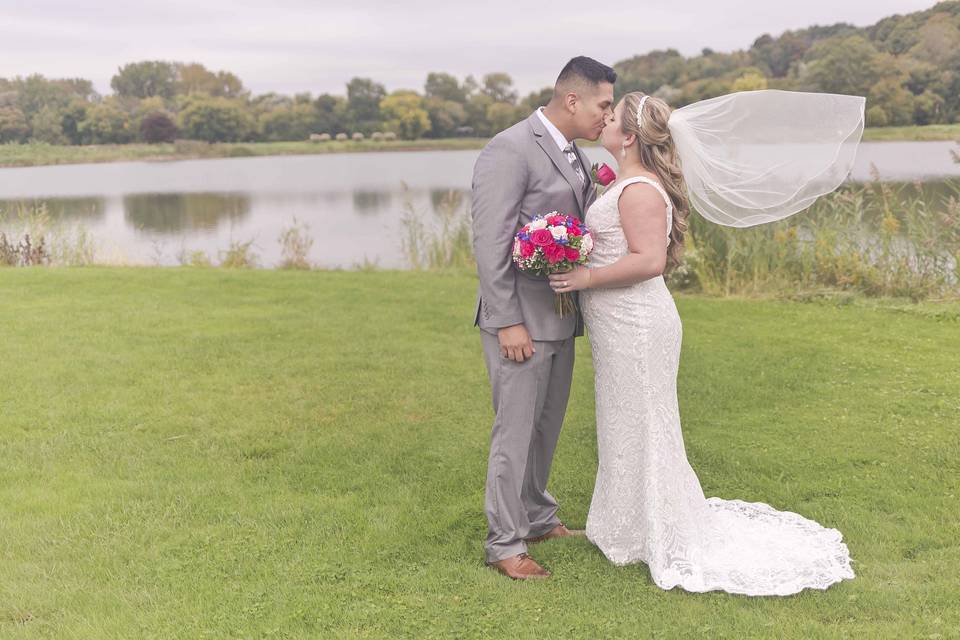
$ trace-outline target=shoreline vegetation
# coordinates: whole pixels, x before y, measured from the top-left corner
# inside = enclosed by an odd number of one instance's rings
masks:
[[[375,152],[480,150],[490,138],[482,137],[433,139],[397,140],[325,141],[209,143],[193,140],[181,140],[171,143],[150,144],[142,143],[103,145],[54,145],[43,143],[11,143],[0,145],[0,168],[138,161],[172,161],[221,158]],[[868,142],[918,141],[960,141],[960,124],[867,128],[862,139]]]
[[[877,174],[871,183],[847,185],[817,201],[804,215],[748,229],[729,229],[691,217],[683,263],[667,277],[672,291],[697,292],[719,297],[737,296],[787,298],[897,298],[915,301],[960,300],[960,179],[936,184],[882,182]],[[15,211],[0,212],[0,267],[121,265],[128,263],[104,258],[97,241],[82,225],[65,224],[50,215],[45,204],[20,204]],[[408,199],[404,203],[397,240],[408,267],[414,271],[475,271],[468,205],[461,191],[450,191],[435,207],[432,215]],[[180,250],[175,263],[190,267],[251,268],[265,266],[279,269],[328,270],[313,262],[311,250],[316,239],[309,223],[295,219],[278,231],[282,258],[276,265],[263,265],[252,240],[233,239],[229,248],[211,253],[201,250]],[[346,270],[382,271],[376,262],[365,261]]]

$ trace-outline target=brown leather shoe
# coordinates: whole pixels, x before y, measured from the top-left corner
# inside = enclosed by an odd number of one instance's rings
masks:
[[[585,535],[585,532],[581,530],[570,530],[561,523],[545,534],[536,537],[524,539],[527,544],[533,544],[556,538],[567,537],[577,537]]]
[[[522,553],[496,562],[488,562],[487,565],[494,568],[499,572],[514,580],[535,579],[542,579],[551,577],[551,573],[543,568],[526,553]]]

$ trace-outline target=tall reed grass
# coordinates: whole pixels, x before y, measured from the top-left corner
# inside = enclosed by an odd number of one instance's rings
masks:
[[[455,268],[473,268],[475,264],[471,237],[469,209],[464,206],[464,192],[451,190],[442,195],[435,208],[437,220],[426,223],[424,213],[415,206],[406,186],[404,184],[404,209],[401,221],[403,229],[401,241],[403,253],[410,267],[415,270],[433,270]]]
[[[818,200],[811,208],[781,222],[747,229],[733,229],[713,224],[694,214],[691,219],[684,265],[671,276],[671,285],[716,295],[788,293],[827,289],[859,292],[865,295],[907,297],[915,300],[960,294],[960,181],[930,184],[882,182],[876,174],[870,183],[848,185]]]
[[[20,203],[11,211],[0,210],[0,266],[29,266],[42,265],[65,266],[81,266],[93,264],[97,257],[97,248],[93,237],[82,224],[68,224],[52,219],[44,202],[30,205]]]
[[[899,183],[885,182],[875,173],[870,183],[851,183],[817,201],[810,209],[777,223],[739,230],[716,225],[692,214],[683,264],[667,277],[672,289],[697,291],[712,295],[789,295],[828,291],[847,291],[872,296],[906,297],[914,300],[960,296],[960,181]],[[426,223],[422,214],[407,197],[404,207],[402,247],[409,267],[430,270],[475,266],[470,235],[470,215],[462,193],[451,191],[433,224]]]

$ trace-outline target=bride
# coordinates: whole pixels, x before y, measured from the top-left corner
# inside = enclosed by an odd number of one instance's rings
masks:
[[[600,138],[605,149],[619,159],[619,177],[587,211],[586,222],[595,242],[588,266],[549,277],[555,292],[581,291],[580,302],[594,357],[599,468],[586,526],[586,535],[614,565],[646,562],[655,583],[664,590],[678,586],[693,593],[716,590],[749,595],[789,595],[807,588],[823,589],[840,580],[854,578],[849,553],[840,533],[789,511],[779,511],[766,504],[705,497],[697,476],[687,460],[681,430],[676,387],[682,332],[680,318],[661,274],[679,263],[690,207],[687,190],[701,215],[725,225],[746,226],[774,218],[752,219],[736,210],[744,200],[729,199],[738,206],[722,206],[710,198],[723,191],[685,183],[678,156],[677,125],[666,102],[635,91],[620,99]],[[772,202],[752,210],[762,216],[772,211],[799,211],[825,190],[800,193],[800,185],[789,185],[790,204]],[[717,219],[730,210],[737,213],[741,223]],[[702,157],[690,157],[683,146],[683,161],[702,162]]]

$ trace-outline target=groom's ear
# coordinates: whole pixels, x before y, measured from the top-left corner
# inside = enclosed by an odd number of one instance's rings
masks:
[[[572,114],[575,114],[578,108],[579,102],[580,100],[578,94],[574,92],[567,92],[564,97],[564,104],[569,112]]]

